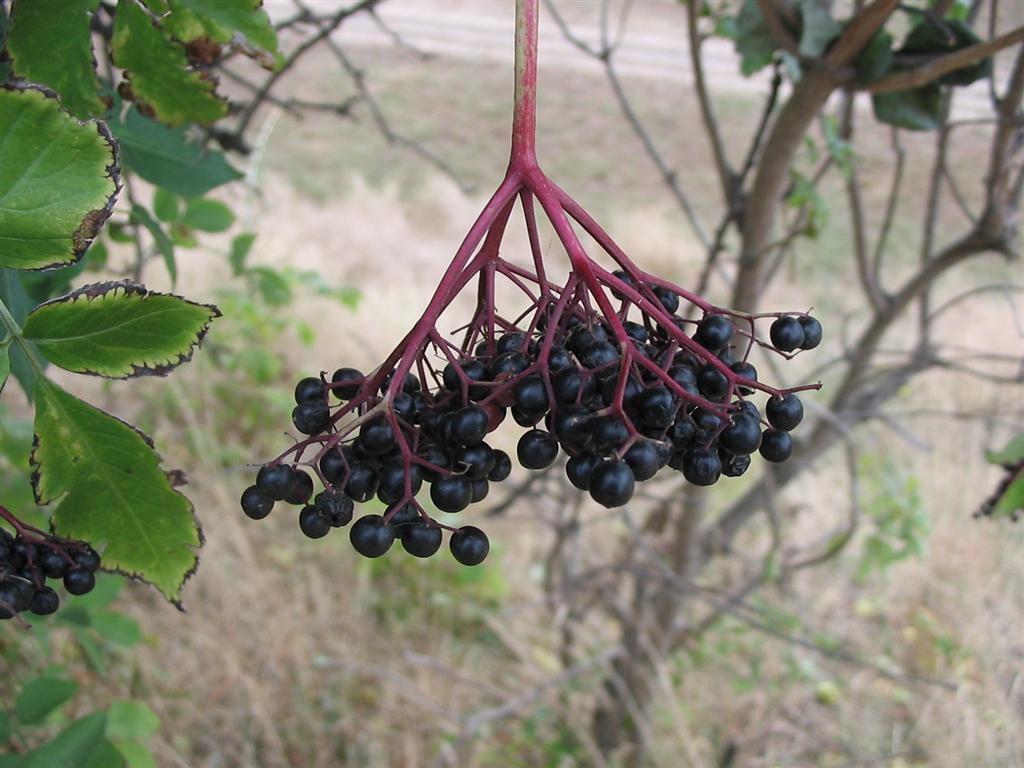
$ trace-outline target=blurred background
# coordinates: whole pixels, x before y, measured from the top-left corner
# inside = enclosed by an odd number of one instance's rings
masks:
[[[863,287],[857,252],[876,265],[877,284],[894,294],[945,246],[977,228],[992,206],[992,150],[1007,119],[1018,121],[1002,167],[1020,174],[1020,112],[1001,118],[987,79],[948,94],[935,130],[910,131],[874,118],[870,95],[836,93],[810,124],[792,161],[758,309],[813,309],[827,330],[823,346],[776,370],[766,358],[753,361],[781,384],[822,379],[823,389],[804,398],[811,423],[794,470],[779,478],[761,468],[700,495],[661,475],[625,510],[603,510],[568,486],[559,467],[533,478],[522,471],[462,516],[489,531],[493,555],[479,568],[460,567],[445,555],[419,562],[396,548],[375,562],[356,556],[344,534],[307,541],[289,514],[254,523],[240,514],[238,499],[258,464],[288,446],[292,388],[299,378],[347,365],[372,370],[412,324],[508,161],[513,4],[497,0],[386,0],[320,34],[346,3],[297,4],[268,0],[285,55],[320,35],[256,103],[252,96],[266,75],[252,62],[228,62],[219,89],[245,108],[230,160],[245,176],[209,194],[229,213],[206,226],[162,217],[175,245],[175,293],[219,305],[223,313],[192,362],[167,379],[72,383],[95,403],[152,434],[168,466],[183,469],[207,539],[180,613],[144,586],[105,576],[96,592],[28,632],[0,628],[0,688],[11,701],[26,679],[45,674],[74,682],[65,702],[36,727],[52,729],[89,708],[132,702],[151,765],[199,768],[371,766],[1024,766],[1024,530],[1007,519],[973,518],[1006,473],[985,459],[1022,430],[1022,307],[1018,232],[938,273],[898,311]],[[640,266],[728,306],[735,295],[741,237],[724,190],[690,58],[694,27],[719,146],[747,190],[762,164],[764,143],[795,83],[784,56],[746,76],[740,3],[712,3],[694,12],[684,3],[558,0],[541,8],[538,152],[545,171],[589,210]],[[31,505],[26,475],[32,412],[16,386],[3,393],[0,459],[8,502]],[[153,289],[172,289],[171,275],[148,239],[145,259],[118,234],[116,222],[81,281],[134,272]],[[1024,24],[1024,5],[1011,1],[963,6],[981,35]],[[996,55],[993,87],[1000,98],[1021,55],[1019,44]],[[524,228],[510,225],[503,255],[529,258]],[[857,345],[878,317],[886,317],[881,339],[868,350]],[[158,193],[138,178],[129,191],[144,202]],[[563,264],[557,240],[542,232],[550,260]],[[518,432],[507,428],[494,443],[512,451]]]

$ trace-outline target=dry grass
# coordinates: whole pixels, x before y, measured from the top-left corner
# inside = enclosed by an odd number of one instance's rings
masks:
[[[397,551],[372,564],[355,556],[342,534],[316,542],[303,540],[288,515],[253,524],[237,513],[236,500],[252,469],[220,465],[223,443],[258,461],[280,449],[282,423],[267,423],[261,434],[231,428],[218,373],[203,354],[168,381],[133,384],[130,390],[171,465],[185,467],[208,536],[201,569],[188,586],[184,617],[136,586],[122,603],[145,627],[150,643],[126,657],[134,690],[163,717],[156,748],[159,765],[198,768],[418,767],[450,759],[462,766],[597,766],[588,742],[588,716],[601,675],[585,671],[561,694],[549,692],[478,731],[471,745],[459,741],[469,714],[503,704],[561,674],[556,654],[558,620],[544,601],[542,559],[549,536],[550,499],[529,498],[502,520],[486,521],[497,555],[486,567],[468,572],[446,562],[412,562]],[[796,618],[802,634],[827,636],[845,650],[877,664],[955,682],[956,692],[881,676],[726,622],[699,646],[666,660],[650,728],[653,766],[714,766],[727,743],[737,746],[737,766],[1011,766],[1024,764],[1024,582],[1019,565],[1024,534],[1018,525],[971,521],[970,513],[994,482],[980,454],[1004,437],[1005,426],[920,416],[905,421],[927,450],[912,447],[881,425],[863,433],[862,449],[920,480],[920,495],[932,525],[925,554],[860,582],[855,577],[862,538],[826,567],[798,575],[761,595],[761,606]],[[259,233],[254,261],[318,270],[329,282],[358,284],[365,298],[354,313],[318,299],[303,302],[293,310],[319,332],[309,349],[283,337],[275,348],[287,362],[282,387],[308,373],[346,363],[369,368],[382,357],[428,300],[431,284],[480,205],[359,126],[311,120],[300,125],[282,121],[271,142],[261,198],[238,201]],[[548,82],[541,113],[548,169],[596,210],[639,263],[687,282],[701,258],[612,105],[601,81],[574,74]],[[427,66],[363,51],[387,107],[482,187],[497,179],[505,156],[505,72],[469,71],[465,64],[441,60]],[[819,307],[833,329],[858,306],[849,286],[842,205],[834,203],[832,224],[821,241],[802,247],[791,269],[764,304]],[[849,514],[840,462],[828,461],[785,493],[785,535],[794,544],[813,539]],[[690,94],[645,81],[631,84],[639,106],[694,189],[712,189],[707,154],[699,144],[676,141],[679,114],[694,115]],[[920,379],[895,407],[977,410],[1021,418],[1020,391],[997,390],[947,373]],[[950,339],[987,342],[1004,353],[1019,350],[1020,337],[1009,331],[1006,304],[982,299],[944,328]],[[888,161],[885,136],[871,134],[860,147],[870,207],[882,205]],[[207,300],[224,276],[204,252],[184,261],[180,291]],[[623,524],[608,517],[589,528],[582,545],[590,555],[611,550]],[[592,619],[581,630],[581,658],[615,641],[610,624]],[[748,103],[726,106],[731,141],[755,118]],[[916,249],[909,225],[897,230],[901,263],[911,262]],[[754,559],[764,550],[767,532],[755,524],[743,540]],[[93,393],[125,415],[123,386]],[[326,66],[307,70],[305,88],[318,91]],[[506,250],[522,252],[526,241],[515,227]],[[926,162],[910,166],[914,187],[920,190]],[[968,150],[961,167],[977,167],[979,158]],[[921,206],[910,196],[906,218]]]

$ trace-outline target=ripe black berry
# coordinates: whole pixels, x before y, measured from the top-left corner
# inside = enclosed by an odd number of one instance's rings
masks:
[[[759,451],[762,457],[769,462],[778,463],[783,462],[790,457],[792,450],[792,439],[789,433],[767,428],[763,433]]]
[[[264,518],[270,514],[274,505],[274,500],[262,492],[257,485],[252,485],[244,491],[241,498],[241,506],[245,514],[250,518],[256,520]],[[51,573],[44,564],[44,570],[49,577],[54,578],[62,577],[63,573]],[[58,554],[61,563],[67,564],[63,557]]]
[[[394,532],[381,515],[371,514],[362,517],[353,524],[350,530],[350,540],[355,550],[360,554],[369,558],[380,557],[389,550],[394,540]]]
[[[456,454],[457,465],[466,468],[466,475],[473,480],[481,479],[487,477],[494,465],[495,459],[495,451],[485,443],[480,443],[460,449]]]
[[[327,516],[333,527],[343,527],[350,522],[353,514],[354,504],[351,498],[337,489],[321,491],[314,499],[314,504],[321,512]]]
[[[453,414],[449,423],[450,435],[453,443],[464,446],[473,445],[482,441],[487,433],[488,419],[486,412],[478,406],[466,406]]]
[[[57,579],[62,578],[72,566],[71,561],[60,551],[54,549],[44,548],[37,561],[40,568],[46,577],[53,579]],[[274,503],[270,501],[271,506]]]
[[[320,433],[328,426],[330,419],[330,411],[326,401],[320,401],[304,402],[296,406],[292,412],[292,420],[296,429],[303,434],[310,435]]]
[[[385,416],[378,416],[363,424],[360,429],[359,436],[360,446],[369,453],[375,455],[381,455],[390,451],[396,444],[392,425]]]
[[[405,488],[407,476],[409,481],[411,495],[415,496],[422,486],[422,474],[418,465],[412,464],[407,471],[402,458],[396,458],[384,464],[379,471],[379,481],[377,491],[378,498],[386,504],[392,504],[398,502],[405,494]]]
[[[47,586],[43,586],[36,591],[29,605],[29,610],[36,615],[48,615],[54,613],[58,608],[60,604],[60,600],[58,594],[51,588]]]
[[[652,289],[655,295],[668,314],[672,315],[678,310],[680,298],[679,295],[669,289],[660,286],[656,286]]]
[[[303,470],[296,469],[293,473],[292,482],[288,494],[285,499],[289,504],[305,504],[312,495],[314,484],[312,479],[308,473]]]
[[[667,436],[675,450],[683,450],[689,447],[697,435],[698,431],[692,420],[684,415],[681,415],[673,424]]]
[[[75,561],[78,567],[82,567],[91,572],[96,572],[100,566],[100,556],[90,547],[86,548],[75,555]]]
[[[541,430],[533,429],[523,434],[517,444],[517,455],[520,463],[524,468],[538,470],[546,468],[552,464],[558,455],[558,444],[555,438],[549,433]]]
[[[761,440],[761,429],[757,421],[744,414],[738,414],[732,417],[732,423],[721,432],[719,439],[720,446],[734,454],[750,454],[759,447]]]
[[[489,492],[490,484],[486,478],[480,478],[471,481],[472,492],[471,497],[471,503],[476,503],[486,498]]]
[[[609,414],[593,418],[591,431],[593,438],[594,446],[600,453],[617,448],[629,438],[629,431],[626,425],[620,417],[614,414]]]
[[[430,557],[438,551],[442,542],[442,531],[439,527],[422,522],[418,522],[405,526],[401,530],[401,543],[406,552],[416,557],[423,558]]]
[[[82,595],[91,591],[95,585],[95,578],[93,573],[83,568],[77,567],[72,569],[64,576],[63,581],[66,590],[73,595]]]
[[[471,566],[480,564],[486,557],[489,551],[489,541],[485,533],[477,527],[471,526],[464,526],[452,534],[449,544],[450,550],[457,561],[464,565]]]
[[[472,499],[472,483],[467,477],[459,475],[452,475],[447,477],[440,478],[432,484],[430,492],[431,500],[439,510],[450,513],[460,512],[470,504]]]
[[[726,346],[729,342],[733,333],[733,325],[727,318],[721,315],[708,315],[701,320],[693,337],[695,341],[707,350],[714,352]]]
[[[626,452],[623,458],[632,471],[636,481],[645,481],[654,476],[663,464],[661,453],[654,442],[646,440],[637,440]]]
[[[780,431],[788,432],[795,428],[802,420],[804,412],[802,404],[798,397],[791,393],[779,398],[770,398],[766,405],[766,417],[771,426]]]
[[[640,393],[634,400],[634,404],[640,419],[645,425],[655,429],[664,429],[671,425],[674,419],[678,404],[673,396],[665,387],[655,386]]]
[[[349,469],[349,475],[343,491],[355,501],[362,503],[372,498],[378,488],[378,476],[375,470],[368,464],[357,463],[351,465]]]
[[[749,467],[751,463],[751,456],[748,454],[733,454],[719,450],[719,457],[722,466],[721,470],[722,474],[728,477],[737,477],[742,475]]]
[[[499,482],[505,480],[510,475],[512,467],[511,459],[507,453],[501,450],[494,450],[494,464],[488,475],[488,480],[495,482]]]
[[[758,375],[755,367],[748,362],[738,361],[733,363],[729,366],[732,371],[739,376],[755,382],[758,381]],[[747,395],[753,394],[754,390],[748,386],[740,384],[736,388],[740,394]]]
[[[770,327],[770,336],[772,344],[778,349],[784,352],[790,352],[799,348],[803,342],[803,328],[797,317],[785,316],[775,320]]]
[[[523,412],[530,414],[541,414],[548,409],[549,401],[547,391],[543,380],[539,375],[533,374],[518,381],[513,388],[514,405]]]
[[[326,393],[323,382],[319,378],[307,377],[298,382],[294,392],[295,402],[299,404],[310,402],[318,402],[326,400]]]
[[[610,508],[625,505],[632,497],[635,486],[635,478],[632,470],[629,465],[622,461],[613,460],[603,462],[594,469],[590,477],[589,491],[592,498],[604,507]]]
[[[602,463],[601,457],[593,453],[581,453],[570,458],[566,465],[565,472],[571,484],[581,490],[588,490],[592,473],[597,466]]]
[[[799,320],[803,333],[803,340],[800,346],[801,349],[808,350],[816,348],[822,340],[823,332],[820,322],[815,318],[808,316],[801,316]]]
[[[310,538],[315,539],[325,536],[330,530],[332,526],[331,519],[319,508],[315,506],[306,506],[299,512],[299,526],[303,534]]]
[[[321,473],[328,482],[335,483],[342,479],[346,468],[346,462],[342,451],[337,447],[332,447],[324,453],[319,462],[319,468]]]
[[[699,390],[705,397],[711,400],[717,400],[725,396],[728,391],[729,384],[728,377],[711,364],[709,362],[700,369],[697,376],[698,386]]]
[[[257,487],[268,497],[276,501],[282,501],[289,495],[295,471],[289,465],[264,466],[258,471],[256,482]]]
[[[721,473],[721,462],[716,452],[703,448],[696,448],[687,452],[683,458],[682,469],[685,479],[694,485],[703,486],[713,485],[718,479]]]
[[[363,382],[364,376],[359,370],[347,367],[336,370],[332,376],[332,385],[331,390],[337,398],[344,400],[351,399],[357,395]]]

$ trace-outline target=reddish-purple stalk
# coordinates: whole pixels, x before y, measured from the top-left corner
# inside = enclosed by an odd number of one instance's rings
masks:
[[[22,521],[0,504],[0,518],[10,524],[17,534],[30,543],[48,548],[58,552],[67,560],[73,563],[74,559],[68,554],[68,550],[77,551],[84,551],[89,547],[83,542],[56,537]],[[31,551],[28,556],[30,565],[34,562]]]
[[[744,325],[736,331],[748,339],[744,362],[755,342],[787,358],[792,357],[755,337],[754,320],[806,313],[739,313],[715,306],[692,292],[640,269],[582,207],[543,173],[536,156],[537,38],[539,0],[516,0],[515,88],[510,159],[506,174],[461,243],[420,319],[373,374],[367,376],[355,397],[337,409],[330,419],[332,432],[306,438],[276,458],[271,465],[293,456],[293,463],[311,466],[326,487],[332,487],[317,467],[321,458],[365,421],[381,414],[389,419],[407,469],[413,462],[442,475],[451,473],[424,460],[406,440],[400,419],[391,407],[407,376],[414,369],[423,389],[440,388],[440,376],[426,357],[431,346],[452,366],[460,381],[462,401],[466,403],[470,384],[458,361],[473,358],[476,342],[484,340],[488,353],[493,354],[498,330],[510,330],[533,312],[523,349],[546,314],[547,322],[536,362],[506,381],[489,383],[495,390],[478,403],[481,407],[510,405],[512,383],[535,372],[543,377],[553,412],[558,408],[547,363],[562,319],[567,309],[589,322],[603,316],[621,350],[621,370],[613,402],[603,413],[614,413],[626,423],[630,437],[618,453],[620,459],[640,434],[622,407],[627,378],[639,366],[647,369],[684,402],[707,409],[727,421],[733,396],[741,385],[776,396],[820,387],[820,383],[780,389],[740,376],[694,341],[664,308],[651,290],[656,286],[672,291],[707,315],[720,314]],[[652,323],[670,336],[671,352],[685,349],[727,377],[729,393],[718,403],[689,393],[668,375],[669,361],[662,366],[636,352],[623,325],[630,304],[640,310],[648,327]],[[436,327],[436,322],[472,279],[478,278],[477,307],[459,345],[448,342]],[[564,286],[550,282],[544,265],[534,201],[539,203],[565,250],[571,270]],[[522,208],[533,261],[533,273],[500,257],[500,244],[517,198]],[[497,314],[495,306],[495,278],[499,274],[521,290],[530,302],[530,307],[511,323]],[[587,253],[572,225],[578,224],[630,280],[631,285],[597,263]],[[385,520],[406,503],[412,503],[426,521],[452,531],[457,529],[434,522],[412,496],[408,471],[404,499],[394,505]],[[320,446],[312,460],[301,460],[310,445]],[[391,383],[379,400],[376,393],[392,371]],[[620,311],[612,305],[612,295],[621,297]],[[338,486],[347,483],[347,469]],[[322,375],[328,389],[334,386]],[[358,416],[342,423],[351,413]],[[495,416],[491,428],[501,422]]]

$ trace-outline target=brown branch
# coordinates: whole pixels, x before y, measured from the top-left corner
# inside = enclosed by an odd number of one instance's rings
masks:
[[[873,93],[881,93],[907,90],[927,84],[951,72],[961,69],[991,56],[1001,50],[1024,41],[1024,25],[988,41],[963,48],[957,51],[938,57],[927,63],[915,68],[887,75],[865,86],[864,90]]]
[[[797,41],[793,37],[785,26],[780,15],[780,10],[776,0],[757,0],[757,4],[767,27],[770,33],[780,47],[798,59],[802,58]],[[692,11],[697,3],[691,2],[690,7]]]
[[[698,3],[694,1],[688,4],[688,22],[689,50],[695,90],[697,95],[701,116],[711,147],[722,190],[725,204],[730,211],[735,207],[738,180],[727,159],[719,126],[708,93],[701,51],[702,39],[699,33],[699,14]]]

